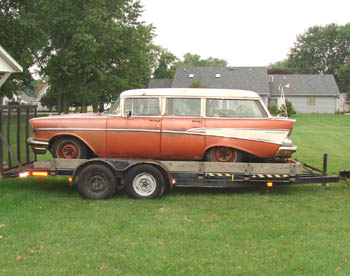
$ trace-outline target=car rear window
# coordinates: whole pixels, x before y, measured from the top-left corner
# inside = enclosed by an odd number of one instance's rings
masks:
[[[206,117],[221,117],[244,118],[261,118],[268,117],[268,115],[264,109],[259,101],[255,100],[226,99],[207,99],[206,104]]]

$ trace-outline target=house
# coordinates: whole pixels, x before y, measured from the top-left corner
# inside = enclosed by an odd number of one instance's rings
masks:
[[[49,109],[41,105],[41,98],[46,94],[49,87],[50,86],[46,83],[42,82],[36,86],[33,96],[29,96],[24,93],[23,93],[20,95],[21,103],[24,102],[23,103],[32,105],[36,105],[38,111],[49,111]]]
[[[23,72],[23,69],[11,55],[3,48],[2,48],[0,44],[0,87],[1,87],[10,75],[11,73],[22,72]]]
[[[269,75],[270,97],[270,103],[272,104],[277,103],[278,98],[281,96],[281,87],[282,87],[287,100],[290,101],[298,113],[335,113],[338,108],[338,102],[340,94],[339,90],[333,75],[320,75],[293,74],[289,75]],[[289,88],[284,87],[289,84]]]
[[[151,80],[148,87],[151,88],[180,88],[189,87],[192,85],[200,85],[201,87],[250,90],[258,93],[262,98],[266,105],[276,104],[278,99],[281,95],[281,88],[283,87],[285,95],[286,99],[292,102],[294,107],[298,113],[335,113],[338,109],[338,102],[340,93],[334,78],[332,75],[276,75],[269,75],[266,67],[177,67],[173,80]],[[284,87],[289,84],[289,88]]]
[[[150,79],[148,86],[148,88],[168,88],[172,87],[172,84],[173,80],[171,79]]]
[[[342,113],[350,112],[350,94],[346,93],[341,93],[339,99],[339,104],[338,108],[339,112],[344,112]]]
[[[177,67],[172,84],[171,88],[178,88],[189,87],[194,83],[200,83],[201,86],[209,88],[214,88],[237,89],[256,91],[262,98],[266,104],[268,104],[269,90],[267,68],[265,67]]]
[[[0,44],[0,88],[5,82],[11,74],[12,73],[23,72],[23,69],[11,55],[3,48],[2,48]],[[1,98],[0,104],[2,105],[7,102],[6,101],[6,96],[5,98]],[[9,99],[7,99],[8,103]]]

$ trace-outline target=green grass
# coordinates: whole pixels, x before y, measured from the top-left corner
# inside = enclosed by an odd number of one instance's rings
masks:
[[[350,168],[349,160],[350,160],[349,150],[350,132],[350,116],[342,115],[311,114],[313,115],[299,115],[292,117],[296,120],[296,124],[292,134],[293,143],[297,145],[298,149],[294,157],[306,163],[309,163],[322,169],[322,159],[323,153],[328,153],[328,172],[332,174],[337,174],[339,170],[344,168],[344,166]]]
[[[123,191],[113,199],[105,201],[89,201],[81,199],[75,187],[68,186],[65,178],[37,179],[24,179],[0,180],[0,275],[350,275],[350,222],[348,218],[350,207],[350,188],[343,182],[324,187],[317,185],[307,185],[276,187],[268,192],[264,189],[213,190],[197,189],[176,189],[165,194],[160,200],[147,201],[129,199]],[[348,153],[348,142],[350,116],[320,115],[301,115],[296,117],[297,121],[292,141],[299,146],[297,156],[300,160],[320,164],[323,152],[329,152],[329,170],[334,173],[342,168],[350,168]]]

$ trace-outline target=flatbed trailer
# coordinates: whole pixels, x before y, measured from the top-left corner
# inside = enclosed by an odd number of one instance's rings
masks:
[[[68,176],[71,183],[77,184],[80,195],[88,199],[107,199],[113,197],[119,189],[125,188],[131,198],[153,199],[161,197],[167,187],[233,188],[243,187],[262,186],[270,188],[277,185],[286,185],[316,183],[333,183],[350,177],[350,170],[340,171],[338,176],[330,176],[326,175],[327,165],[327,155],[325,154],[323,160],[323,171],[293,159],[290,159],[286,162],[252,163],[199,162],[189,161],[166,161],[143,159],[107,159],[103,158],[87,159],[53,159],[46,161],[35,162],[32,168],[19,176]]]

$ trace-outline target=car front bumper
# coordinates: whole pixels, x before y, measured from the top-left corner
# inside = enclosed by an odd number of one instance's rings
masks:
[[[49,145],[49,142],[45,141],[36,140],[32,137],[29,137],[27,140],[27,144],[31,147],[34,153],[38,154],[42,154],[46,153],[47,150]]]

